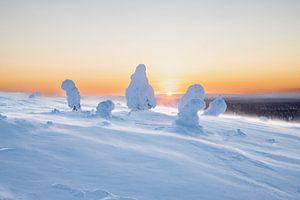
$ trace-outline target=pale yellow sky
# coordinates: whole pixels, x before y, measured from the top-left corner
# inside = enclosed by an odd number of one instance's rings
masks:
[[[300,1],[255,0],[251,1],[226,0],[204,1],[137,1],[133,0],[91,1],[27,1],[5,0],[0,2],[0,90],[11,91],[40,91],[46,94],[56,94],[61,93],[60,84],[65,78],[73,79],[78,87],[82,94],[123,94],[130,80],[130,76],[139,63],[144,63],[147,67],[148,79],[158,93],[175,92],[183,92],[189,84],[198,83],[202,84],[208,92],[225,93],[234,93],[265,92],[287,90],[300,88]]]

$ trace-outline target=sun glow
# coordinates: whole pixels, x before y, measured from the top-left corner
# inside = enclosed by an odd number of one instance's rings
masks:
[[[169,81],[163,81],[160,85],[160,89],[162,94],[164,94],[168,96],[171,96],[176,93],[177,89],[177,84],[173,81],[167,80]]]
[[[167,91],[166,94],[167,96],[171,96],[175,93],[172,91]]]

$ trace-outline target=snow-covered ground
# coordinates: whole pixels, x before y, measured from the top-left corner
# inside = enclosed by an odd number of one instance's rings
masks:
[[[264,122],[258,119],[229,116],[214,117],[206,116],[199,116],[203,131],[185,128],[175,125],[177,109],[158,106],[152,111],[129,112],[121,98],[113,99],[116,106],[111,119],[106,120],[94,114],[98,103],[107,98],[82,98],[81,102],[82,112],[71,112],[67,105],[66,98],[62,97],[44,97],[28,98],[28,94],[16,93],[0,93],[0,147],[0,199],[51,200],[63,199],[86,200],[157,200],[248,199],[300,199],[300,124],[268,121]],[[55,108],[61,112],[51,112]]]

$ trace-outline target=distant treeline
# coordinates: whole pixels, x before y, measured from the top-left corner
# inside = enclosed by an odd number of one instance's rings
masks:
[[[225,97],[224,98],[227,104],[227,109],[226,113],[228,114],[245,115],[249,116],[258,117],[264,116],[270,119],[275,119],[287,121],[296,121],[300,122],[300,98],[280,98],[248,97],[243,96],[239,97]],[[170,106],[177,107],[179,99],[180,99],[180,95],[174,95],[170,97],[163,95],[158,96],[158,101],[160,105],[165,105]],[[213,98],[213,97],[204,98],[205,100],[207,107],[209,103]]]
[[[254,116],[259,116],[257,117],[264,116],[270,119],[276,119],[288,121],[300,121],[300,100],[290,99],[291,100],[285,99],[235,99],[227,98],[226,101],[227,105],[227,109],[226,113],[229,114],[243,115]]]

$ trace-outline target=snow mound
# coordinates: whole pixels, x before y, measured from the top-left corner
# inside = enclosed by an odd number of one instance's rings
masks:
[[[137,66],[135,71],[132,75],[130,84],[126,90],[126,94],[125,95],[127,103],[127,106],[132,110],[147,110],[155,107],[156,105],[156,101],[153,88],[151,86],[148,81],[148,79],[146,75],[146,68],[144,64],[141,64]]]
[[[64,195],[66,197],[72,197],[77,199],[88,200],[136,200],[134,199],[125,197],[121,197],[116,195],[114,195],[106,191],[98,189],[96,190],[83,190],[75,189],[67,185],[61,184],[54,184],[53,183],[52,188],[57,190],[57,192],[64,193],[59,195],[63,196]]]
[[[204,96],[204,90],[202,86],[198,84],[194,84],[189,87],[187,91],[182,97],[179,103],[178,110],[178,119],[176,122],[177,124],[186,126],[191,127],[199,127],[198,119],[198,111],[204,108],[205,107]]]
[[[52,126],[54,123],[51,121],[47,121],[46,124],[50,126]]]
[[[213,101],[209,103],[209,107],[207,108],[203,114],[203,115],[218,116],[221,114],[222,114],[226,111],[227,107],[227,105],[224,99],[223,99],[220,95],[216,97]]]
[[[0,114],[0,121],[2,119],[6,119],[7,117],[7,116]]]
[[[268,122],[269,121],[268,117],[264,116],[260,116],[259,119],[261,122]]]
[[[239,129],[235,129],[235,130],[228,131],[224,134],[227,136],[238,137],[245,137],[246,135],[246,133],[245,133]]]
[[[115,107],[114,103],[110,100],[105,100],[107,101],[103,101],[99,103],[96,109],[97,109],[96,114],[104,118],[111,118],[112,114],[111,111],[112,113],[112,111]]]
[[[76,111],[80,110],[81,107],[80,102],[80,94],[75,84],[72,80],[68,80],[68,79],[62,82],[61,88],[66,91],[67,97],[68,105],[72,110]]]
[[[61,112],[59,110],[55,108],[56,109],[54,109],[50,112],[53,114],[57,114]]]
[[[277,141],[273,138],[269,138],[271,139],[266,139],[266,143],[267,142],[271,144],[275,144],[276,142]]]
[[[39,92],[35,92],[31,94],[30,93],[29,98],[34,98],[42,96],[41,95],[41,93]]]

